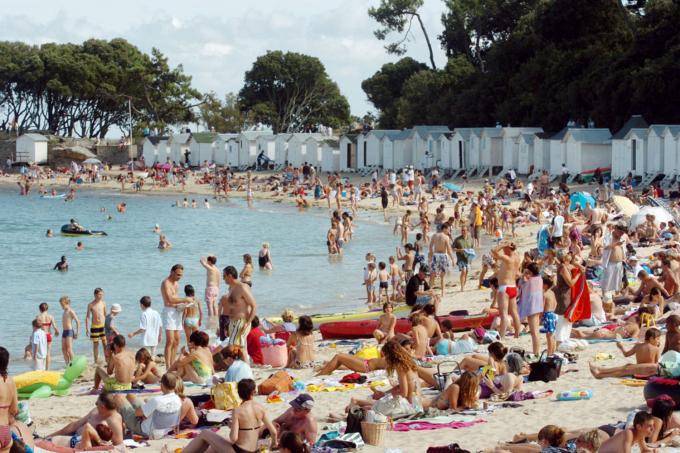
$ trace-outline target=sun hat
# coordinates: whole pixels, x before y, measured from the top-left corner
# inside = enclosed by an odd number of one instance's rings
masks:
[[[120,304],[119,304],[116,303],[111,306],[111,312],[114,313],[120,313],[122,310],[122,308]]]

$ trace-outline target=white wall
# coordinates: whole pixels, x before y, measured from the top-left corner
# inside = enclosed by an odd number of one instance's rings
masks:
[[[321,160],[320,164],[322,172],[335,172],[340,170],[340,153],[339,148],[334,147],[326,143],[322,145],[321,150]]]
[[[367,149],[367,156],[366,166],[382,166],[384,157],[383,158],[382,140],[379,140],[374,134],[369,134],[367,138],[361,142],[366,143]],[[363,150],[362,152],[362,160],[363,158]]]
[[[627,146],[627,141],[615,139],[617,140],[612,140],[612,178],[616,179],[625,177],[632,168],[631,155]]]
[[[678,142],[671,133],[666,133],[663,138],[664,142],[664,174],[668,175],[671,174],[677,174],[679,169],[678,154]]]
[[[157,152],[157,148],[150,140],[146,139],[143,144],[142,155],[144,159],[146,165],[149,167],[153,166],[154,163],[159,162]]]
[[[549,157],[550,164],[548,169],[550,174],[555,174],[560,175],[561,173],[562,164],[566,162],[566,147],[565,143],[561,140],[549,140],[550,146],[549,150],[550,158]]]
[[[581,146],[581,168],[578,172],[587,171],[591,171],[597,168],[611,168],[612,164],[612,148],[610,144],[593,144],[583,143]]]
[[[343,136],[340,141],[340,171],[345,171],[356,168],[356,158],[352,157],[355,152],[356,145],[349,139]],[[352,165],[348,166],[348,161]]]
[[[663,147],[665,142],[651,129],[647,137],[646,167],[648,173],[664,173],[664,163],[663,159],[664,155],[664,151]]]
[[[382,150],[382,161],[383,169],[387,170],[395,168],[394,163],[394,147],[393,142],[389,139],[383,138],[381,146]]]
[[[518,145],[518,152],[516,169],[518,174],[528,174],[529,168],[532,164],[534,160],[534,147],[533,143],[527,143],[524,139],[520,139]]]

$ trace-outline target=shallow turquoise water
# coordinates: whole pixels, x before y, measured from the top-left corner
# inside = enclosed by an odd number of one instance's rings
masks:
[[[38,303],[48,302],[53,316],[61,323],[60,295],[68,295],[83,324],[75,347],[77,353],[91,353],[90,341],[84,336],[85,309],[95,287],[103,287],[108,308],[112,303],[120,303],[124,309],[117,319],[119,330],[126,333],[136,329],[139,315],[138,301],[142,295],[151,295],[155,309],[161,309],[160,284],[174,263],[183,263],[186,271],[180,285],[192,284],[202,298],[206,273],[198,261],[201,256],[213,254],[218,257],[218,268],[231,264],[241,270],[243,253],[250,253],[255,260],[254,291],[260,315],[278,315],[286,306],[305,313],[348,311],[363,305],[365,289],[361,286],[365,253],[372,251],[381,261],[394,254],[398,240],[382,219],[382,214],[364,214],[356,223],[356,233],[341,259],[330,259],[326,253],[325,236],[328,226],[328,210],[313,208],[301,213],[289,204],[256,202],[252,209],[240,201],[217,202],[211,199],[211,209],[181,209],[170,207],[177,197],[123,195],[111,192],[82,191],[74,202],[66,203],[62,199],[47,200],[37,196],[21,197],[14,192],[0,191],[0,251],[3,286],[0,295],[0,344],[9,349],[12,356],[12,371],[24,369],[29,365],[20,360],[31,331],[31,321],[38,311]],[[59,227],[73,217],[89,229],[107,231],[108,237],[71,238],[58,235]],[[274,272],[262,272],[257,269],[256,257],[262,241],[269,241],[274,265]],[[151,231],[157,222],[173,244],[172,250],[162,252],[157,249],[158,236]],[[51,269],[62,254],[70,261],[70,270],[64,274]],[[52,347],[58,366],[62,365],[59,339]],[[127,214],[117,214],[114,205],[123,200],[128,206]],[[78,252],[74,248],[78,240],[83,240],[86,250]],[[55,238],[45,238],[47,227],[55,231]],[[106,214],[99,212],[103,206],[108,210]],[[132,346],[138,347],[137,338],[132,341]],[[110,212],[114,220],[105,219]]]

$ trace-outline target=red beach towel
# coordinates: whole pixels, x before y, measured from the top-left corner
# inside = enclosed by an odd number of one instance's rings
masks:
[[[578,279],[571,289],[571,298],[572,302],[565,313],[565,318],[573,323],[582,320],[589,319],[591,316],[590,295],[586,282],[585,274],[581,273],[578,269],[572,269],[572,278],[578,275]]]

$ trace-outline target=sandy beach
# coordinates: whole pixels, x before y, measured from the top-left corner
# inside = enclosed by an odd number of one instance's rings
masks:
[[[598,365],[613,366],[632,362],[624,358],[613,343],[599,343],[577,352],[579,361],[565,368],[570,371],[552,383],[526,383],[522,390],[552,390],[556,393],[569,390],[592,390],[593,399],[585,401],[557,402],[554,397],[520,402],[518,407],[502,407],[504,403],[489,403],[489,410],[472,416],[458,417],[461,421],[480,420],[474,426],[458,429],[447,428],[430,431],[388,432],[383,447],[366,446],[363,451],[368,453],[384,451],[389,448],[406,453],[425,451],[428,446],[445,445],[456,442],[463,448],[476,451],[493,447],[500,441],[509,441],[518,432],[536,432],[545,424],[555,424],[567,429],[592,428],[604,424],[624,420],[631,410],[643,407],[642,387],[625,385],[625,380],[616,378],[597,380],[590,375],[588,364],[599,353],[612,354],[613,359],[598,362]],[[30,412],[38,434],[44,435],[82,416],[94,406],[95,396],[87,395],[92,374],[91,368],[81,380],[74,385],[70,396],[30,401]],[[476,258],[473,263],[466,292],[459,292],[457,271],[448,276],[446,293],[438,314],[464,309],[476,314],[490,305],[489,290],[477,290],[477,280],[482,259]],[[352,397],[366,398],[370,395],[369,389],[364,387],[342,391],[326,391],[311,393],[317,402],[313,413],[319,422],[320,434],[331,424],[323,421],[329,413],[340,413]],[[156,189],[145,186],[142,195],[177,193],[178,197],[185,195],[212,196],[211,187],[189,182],[184,192],[178,188]],[[535,247],[537,224],[518,228],[516,241],[520,252]],[[346,352],[349,348],[345,346],[329,347],[329,341],[321,341],[319,333],[315,332],[316,342],[325,346],[317,348],[317,360],[328,360],[337,352]],[[188,440],[167,438],[148,442],[150,446],[135,449],[140,452],[157,451],[164,445],[173,448],[184,446]],[[285,403],[268,404],[263,396],[255,398],[264,405],[271,417],[277,416],[289,406]],[[530,335],[523,335],[518,339],[506,338],[506,347],[517,346],[529,351],[531,347]],[[255,192],[255,199],[277,202],[290,202],[293,210],[294,198]],[[120,184],[114,181],[84,185],[86,189],[120,190]],[[290,374],[306,383],[315,383],[312,370],[293,370]],[[379,209],[380,198],[360,201],[360,209]],[[268,368],[254,368],[257,382],[273,372]],[[471,191],[480,190],[482,179],[468,182],[464,189]],[[3,176],[0,180],[0,186],[16,186],[16,178]],[[384,379],[386,374],[382,371],[369,374],[369,378]],[[188,394],[206,393],[209,389],[189,388]],[[66,181],[58,180],[44,184],[48,190],[52,184],[64,186]],[[337,380],[348,371],[338,371],[330,378]],[[389,209],[389,215],[394,216],[404,209]],[[244,197],[245,192],[232,192],[229,196]],[[357,183],[362,179],[350,174],[352,182]],[[296,394],[288,394],[282,396],[287,402]],[[432,212],[439,203],[431,201],[430,208]],[[483,242],[489,243],[492,239],[485,235]],[[485,346],[480,346],[478,350],[485,353]],[[326,201],[320,201],[319,206],[326,206]],[[229,428],[222,428],[221,433],[227,433]]]

